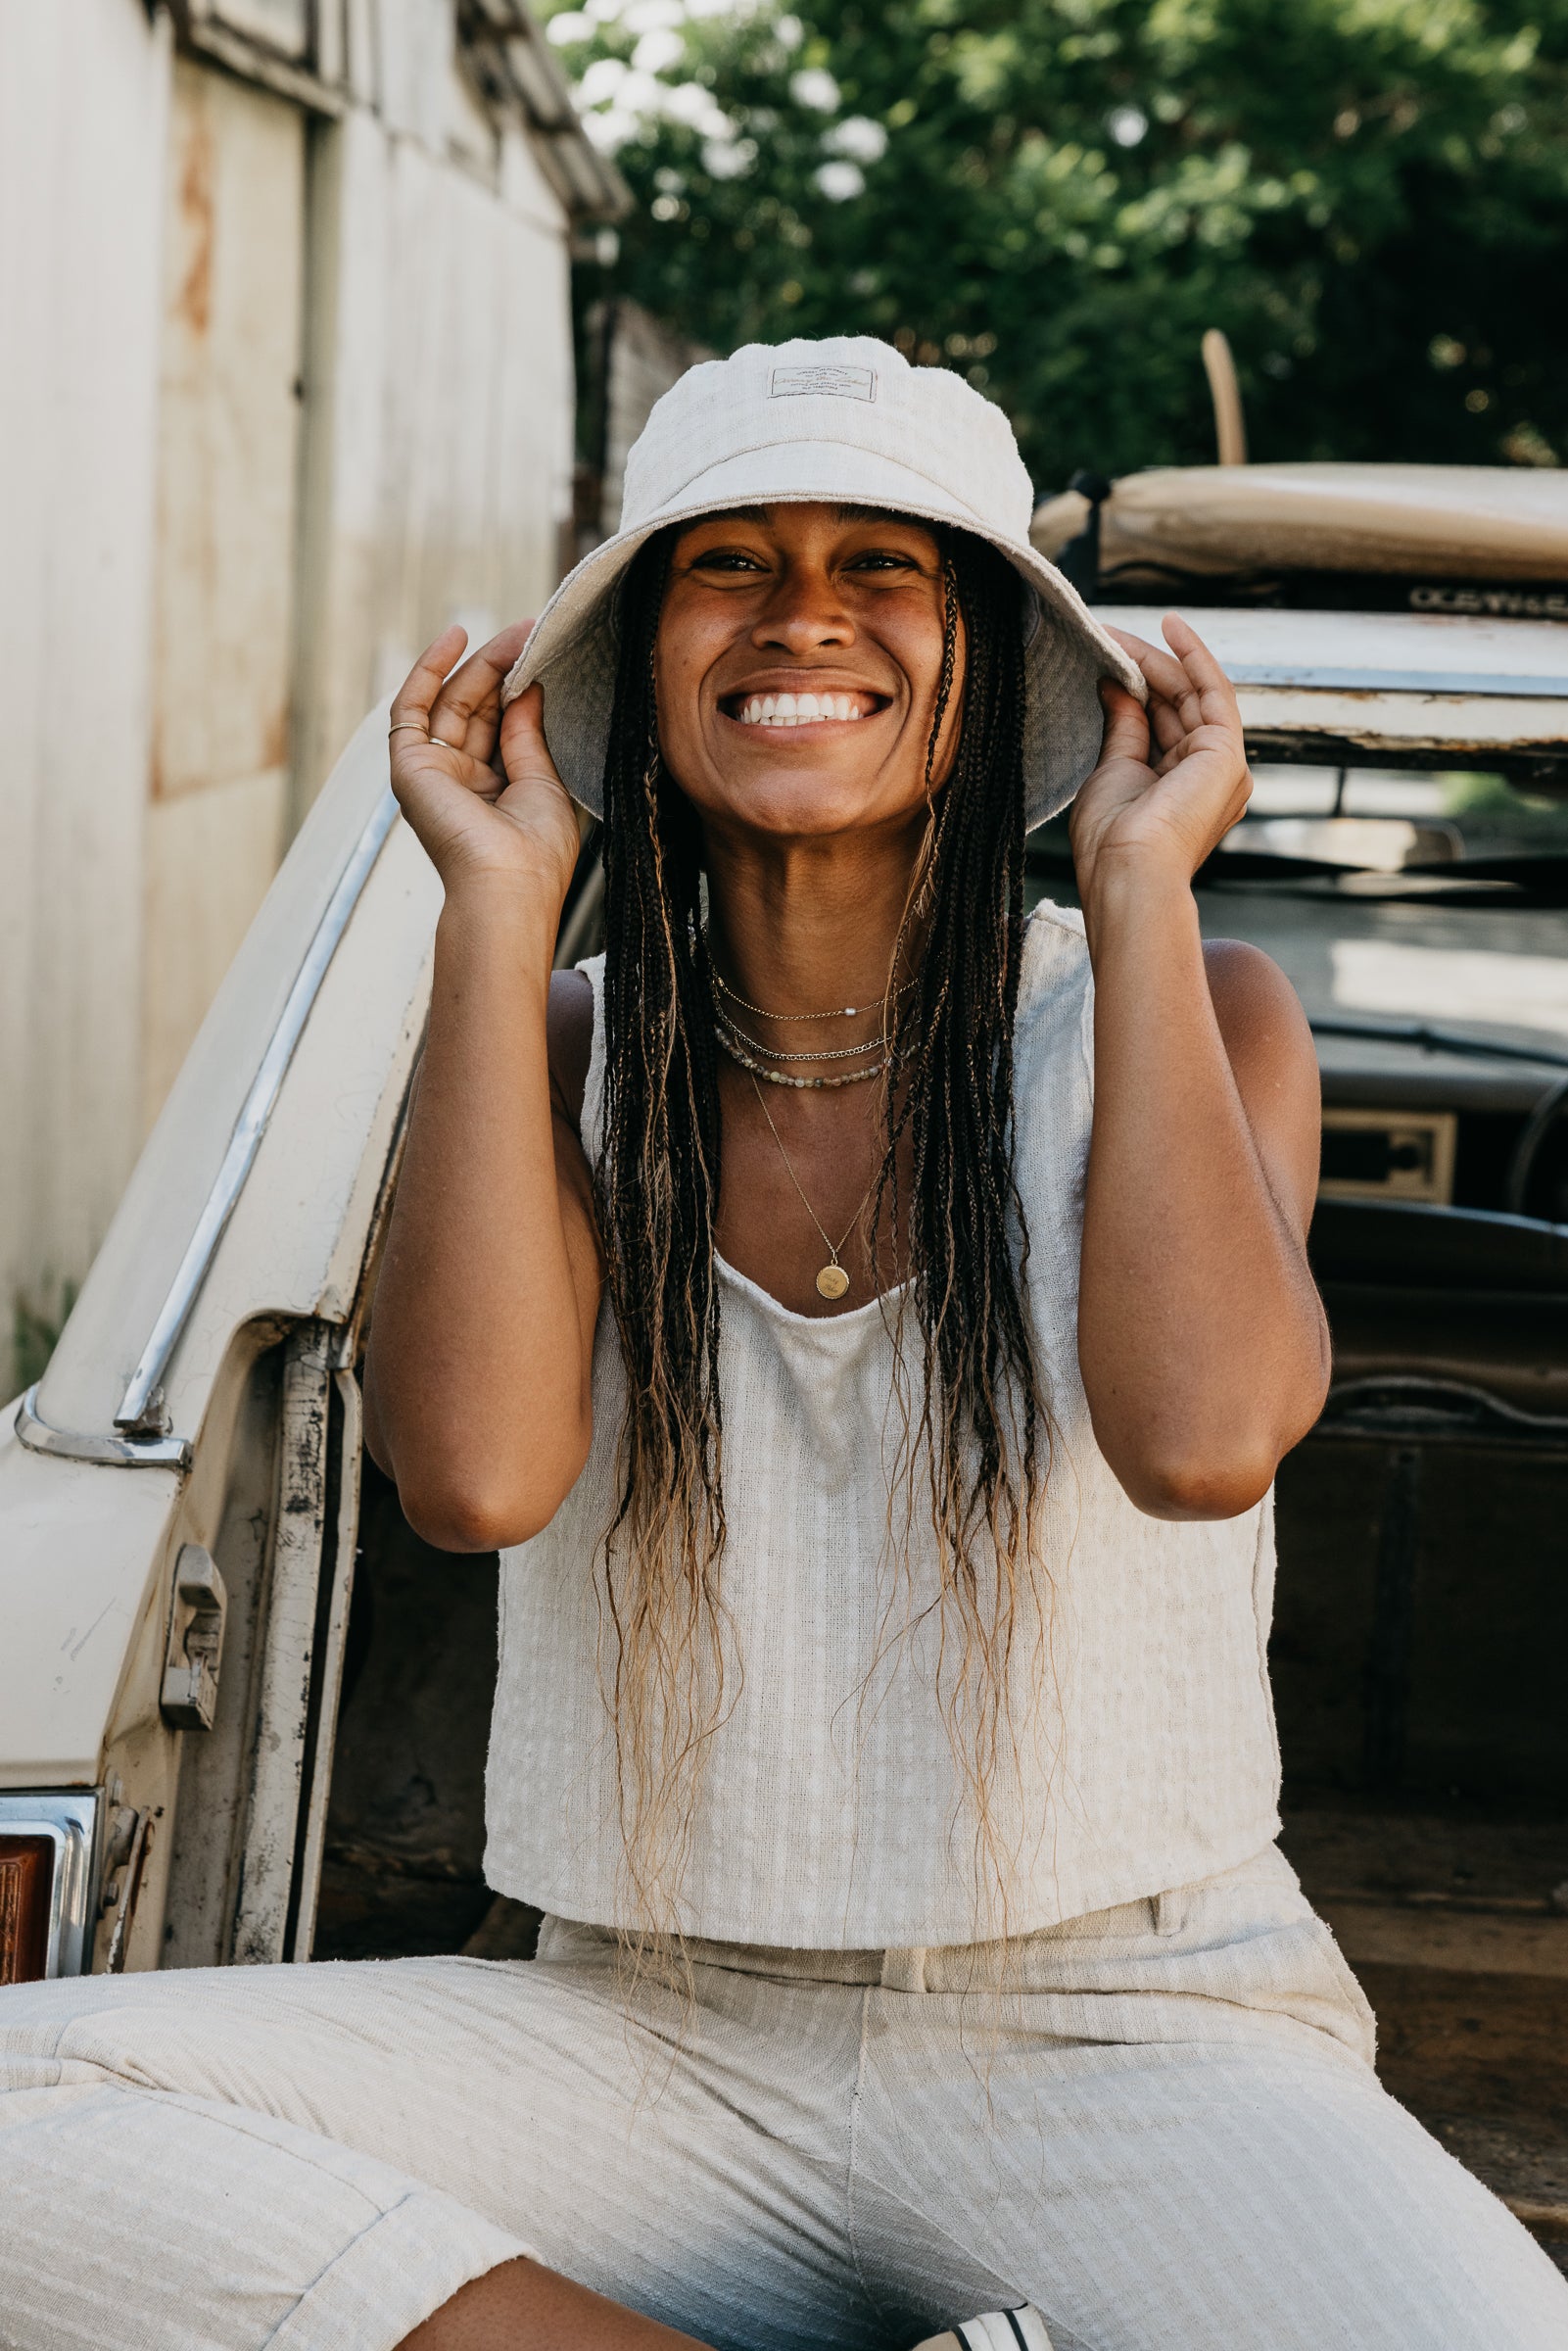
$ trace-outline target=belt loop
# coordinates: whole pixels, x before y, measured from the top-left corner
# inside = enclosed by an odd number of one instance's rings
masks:
[[[881,1953],[880,1988],[901,1992],[923,1992],[927,1990],[926,1975],[927,1946],[885,1947]]]

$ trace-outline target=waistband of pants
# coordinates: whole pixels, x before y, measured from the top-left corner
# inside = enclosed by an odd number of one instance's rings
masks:
[[[1175,1890],[1013,1938],[956,1945],[909,1945],[858,1950],[791,1950],[690,1939],[685,1946],[691,1965],[716,1965],[737,1972],[910,1992],[957,1992],[1001,1987],[1025,1980],[1046,1946],[1057,1946],[1087,1935],[1133,1939],[1175,1932],[1186,1911],[1183,1890]]]
[[[965,1989],[975,1983],[997,1981],[997,1960],[1011,1946],[985,1943],[962,1946],[909,1946],[875,1949],[789,1948],[686,1937],[679,1943],[640,1946],[636,1938],[623,1939],[613,1930],[547,1916],[541,1930],[539,1956],[547,1961],[603,1957],[630,1964],[635,1974],[677,1984],[688,1969],[713,1968],[777,1980],[886,1989],[913,1992]]]
[[[1225,1911],[1229,1893],[1243,1897],[1246,1907],[1270,1910],[1283,1899],[1286,1909],[1304,1909],[1293,1871],[1273,1846],[1245,1865],[1191,1886],[1174,1888],[1010,1938],[958,1944],[892,1946],[871,1949],[788,1948],[688,1936],[677,1945],[647,1945],[638,1957],[637,1938],[623,1939],[614,1929],[547,1917],[542,1930],[540,1955],[543,1959],[632,1960],[635,1972],[678,1981],[687,1968],[713,1968],[780,1980],[867,1987],[909,1992],[952,1993],[1028,1988],[1031,1978],[1054,1975],[1071,1945],[1171,1945],[1212,1916],[1215,1896]]]

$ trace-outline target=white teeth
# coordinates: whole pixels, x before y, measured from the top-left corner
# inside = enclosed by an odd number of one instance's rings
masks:
[[[847,695],[816,695],[808,692],[798,696],[788,692],[747,696],[736,714],[740,723],[748,725],[784,726],[858,719],[865,714],[858,696]]]

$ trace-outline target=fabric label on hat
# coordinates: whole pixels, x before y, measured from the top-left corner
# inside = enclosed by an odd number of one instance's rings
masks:
[[[803,395],[830,395],[871,402],[876,398],[877,377],[874,369],[848,366],[819,365],[799,365],[775,368],[772,374],[769,395],[774,398]]]

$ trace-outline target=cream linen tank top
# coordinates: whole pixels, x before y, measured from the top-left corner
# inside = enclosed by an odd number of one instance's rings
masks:
[[[728,1691],[734,1702],[708,1750],[677,1912],[687,1934],[779,1947],[859,1948],[970,1943],[998,1931],[976,1855],[974,1820],[936,1692],[935,1545],[913,1511],[888,1545],[894,1334],[879,1302],[820,1319],[791,1313],[720,1259]],[[1030,1239],[1026,1305],[1055,1432],[1030,1607],[1050,1601],[1045,1658],[1025,1607],[1012,1692],[1022,1765],[994,1784],[991,1814],[1010,1859],[1006,1926],[1021,1933],[1218,1873],[1255,1853],[1277,1834],[1278,1759],[1264,1659],[1274,1573],[1271,1500],[1227,1522],[1168,1523],[1143,1515],[1126,1498],[1096,1446],[1077,1366],[1075,1332],[1083,1186],[1092,1116],[1092,981],[1080,915],[1045,904],[1027,925],[1016,1033],[1017,1178]],[[497,1890],[576,1921],[629,1927],[661,1923],[633,1916],[617,1811],[614,1732],[601,1695],[599,1654],[605,1532],[616,1511],[625,1386],[617,1335],[606,1301],[594,1338],[593,1444],[584,1470],[548,1527],[501,1557],[499,1671],[488,1763],[486,1877]],[[582,1114],[584,1150],[597,1158],[603,1086],[602,957],[583,966],[594,990],[594,1038]]]

